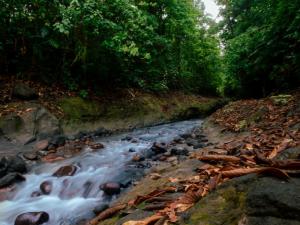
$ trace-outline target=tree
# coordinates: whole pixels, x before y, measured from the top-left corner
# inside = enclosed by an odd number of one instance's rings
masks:
[[[222,13],[224,20],[221,25],[222,36],[225,46],[225,61],[227,66],[226,77],[226,89],[227,93],[259,97],[274,91],[297,87],[300,82],[300,53],[300,29],[299,25],[300,19],[300,1],[268,0],[263,1],[257,0],[219,0],[218,3],[224,6]]]

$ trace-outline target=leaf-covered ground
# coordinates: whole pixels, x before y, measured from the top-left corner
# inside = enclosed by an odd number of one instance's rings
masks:
[[[131,219],[117,224],[130,225],[171,224],[176,223],[182,224],[180,219],[184,212],[193,207],[195,203],[215,189],[221,184],[226,182],[233,178],[255,173],[265,176],[272,176],[286,181],[300,173],[300,154],[290,159],[279,160],[278,156],[288,149],[300,145],[300,91],[296,91],[290,94],[274,96],[260,100],[241,100],[230,104],[219,110],[208,119],[204,126],[204,132],[212,143],[208,146],[197,151],[192,155],[190,160],[196,159],[202,162],[199,166],[190,162],[190,168],[196,172],[183,176],[176,176],[175,173],[165,172],[150,174],[149,180],[157,183],[152,189],[144,190],[143,194],[135,194],[131,201],[124,201],[101,213],[87,224],[93,225],[98,224],[113,224],[121,220],[122,216],[130,214],[133,210],[142,208],[153,213],[140,220]],[[132,192],[139,191],[138,186],[143,186],[144,179]],[[180,165],[172,169],[177,171],[184,170]],[[115,216],[110,220],[105,219]],[[155,180],[161,180],[158,184]]]

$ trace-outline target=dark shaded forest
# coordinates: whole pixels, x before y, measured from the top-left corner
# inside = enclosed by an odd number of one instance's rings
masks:
[[[92,89],[96,94],[104,89],[127,88],[136,88],[160,93],[172,90],[181,90],[198,94],[215,94],[239,97],[261,97],[280,90],[292,89],[299,85],[300,74],[300,1],[268,0],[264,1],[254,0],[218,0],[223,20],[217,23],[204,13],[204,6],[201,1],[183,0],[160,0],[156,1],[130,0],[112,0],[106,1],[84,0],[18,0],[14,1],[2,0],[0,4],[0,74],[13,75],[21,79],[38,80],[47,83],[60,83],[70,90],[78,92],[85,98]]]

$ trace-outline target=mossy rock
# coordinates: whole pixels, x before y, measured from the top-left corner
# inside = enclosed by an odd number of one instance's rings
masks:
[[[0,117],[0,134],[8,134],[15,133],[21,130],[22,127],[24,123],[21,117],[17,115],[11,114],[6,116]]]
[[[287,105],[290,100],[292,100],[292,95],[278,95],[276,96],[272,96],[270,97],[275,105],[278,105],[283,106]]]
[[[228,188],[221,189],[209,195],[198,203],[193,210],[190,220],[183,224],[196,225],[220,225],[218,224],[227,225],[237,225],[240,219],[244,212],[245,206],[245,193],[237,191],[235,187],[226,187]]]
[[[65,98],[59,101],[59,104],[64,113],[66,119],[72,121],[91,121],[99,117],[103,114],[104,110],[97,102],[85,100],[81,98],[77,97],[72,97],[70,98]]]
[[[299,224],[300,218],[300,201],[298,197],[300,189],[300,178],[291,178],[288,182],[276,178],[252,174],[242,177],[233,179],[219,186],[216,191],[210,193],[196,204],[194,208],[188,212],[179,224],[194,225],[236,225],[240,224],[255,225],[268,225],[281,224],[277,221],[285,221],[285,224]]]
[[[187,119],[203,117],[207,116],[218,109],[225,105],[228,101],[223,99],[222,100],[218,99],[214,99],[204,102],[184,103],[179,103],[178,109],[177,109],[175,114],[174,115],[174,120],[183,119]]]

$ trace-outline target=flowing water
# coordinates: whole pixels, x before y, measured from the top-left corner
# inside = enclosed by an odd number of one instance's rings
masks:
[[[104,144],[105,148],[96,152],[86,147],[81,154],[69,159],[55,163],[44,164],[36,166],[26,175],[26,181],[17,185],[13,198],[6,201],[0,202],[0,225],[13,225],[17,215],[27,212],[45,211],[50,215],[50,221],[44,225],[58,225],[73,224],[67,221],[76,221],[79,219],[92,216],[92,214],[87,214],[95,207],[106,202],[108,203],[113,200],[106,197],[99,187],[102,183],[113,181],[131,167],[130,162],[134,154],[138,153],[150,151],[153,142],[163,142],[167,143],[182,134],[189,132],[194,128],[201,126],[202,120],[191,120],[156,126],[154,127],[139,129],[132,132],[107,138],[97,140]],[[75,165],[79,168],[74,176],[64,177],[53,177],[52,175],[56,170],[65,165]],[[51,181],[53,185],[50,195],[43,195],[36,197],[31,197],[32,193],[39,190],[40,184],[45,181]],[[126,136],[134,137],[137,141],[136,143],[126,140]],[[136,152],[130,152],[129,149],[134,149]],[[126,176],[132,176],[129,172]]]

